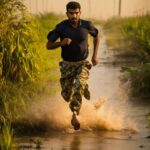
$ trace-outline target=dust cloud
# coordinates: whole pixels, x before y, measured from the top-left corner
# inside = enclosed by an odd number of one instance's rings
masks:
[[[81,124],[81,130],[87,131],[108,130],[114,130],[118,131],[123,130],[136,130],[136,126],[130,121],[132,120],[127,120],[125,112],[124,112],[118,108],[111,106],[106,103],[110,103],[109,102],[105,97],[100,97],[99,100],[91,100],[89,101],[85,99],[83,99],[82,107],[79,115],[78,118]],[[40,126],[40,129],[42,129],[46,131],[55,131],[70,132],[74,132],[70,122],[72,115],[67,102],[64,101],[61,97],[62,96],[55,96],[57,97],[49,98],[43,98],[45,99],[32,104],[29,112],[28,117],[32,123],[36,126]]]

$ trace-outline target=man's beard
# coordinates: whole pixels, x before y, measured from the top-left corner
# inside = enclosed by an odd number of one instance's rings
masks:
[[[78,20],[73,18],[73,19],[70,20],[71,24],[75,25],[76,24],[78,23]]]

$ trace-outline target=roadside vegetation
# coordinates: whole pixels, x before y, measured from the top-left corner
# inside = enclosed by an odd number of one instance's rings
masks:
[[[110,50],[113,50],[115,55],[118,57],[125,58],[131,62],[133,63],[127,67],[122,67],[122,71],[125,71],[127,76],[127,80],[130,81],[131,89],[131,93],[129,93],[133,96],[138,97],[138,99],[143,99],[147,101],[150,101],[150,15],[145,15],[143,16],[139,16],[131,18],[114,18],[110,20],[107,21],[104,26],[104,29],[107,35],[107,44],[109,48],[110,46]],[[150,115],[148,118],[149,124],[150,127]]]
[[[127,67],[123,67],[122,70],[128,72],[130,76],[129,79],[131,83],[132,95],[148,99],[149,101],[150,95],[150,15],[145,15],[143,16],[139,16],[131,18],[124,18],[108,20],[104,26],[104,28],[108,36],[107,41],[108,46],[111,48],[118,57],[123,57],[128,59],[133,62],[134,65]]]
[[[1,0],[0,3],[0,61],[0,150],[9,150],[14,148],[15,146],[13,139],[13,136],[19,131],[24,132],[26,126],[31,127],[33,126],[25,118],[28,106],[34,101],[36,101],[37,95],[51,95],[57,92],[58,88],[58,77],[59,79],[58,63],[60,59],[60,50],[55,50],[55,52],[46,50],[47,35],[51,28],[53,28],[62,16],[57,16],[52,14],[33,16],[29,13],[24,5],[23,5],[21,0]],[[18,127],[17,124],[21,124]]]

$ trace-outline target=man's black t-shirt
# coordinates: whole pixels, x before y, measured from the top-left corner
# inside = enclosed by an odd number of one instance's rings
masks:
[[[90,21],[83,20],[79,20],[79,24],[77,28],[73,28],[70,24],[69,20],[65,20],[63,21],[57,25],[56,26],[54,30],[50,31],[47,37],[48,40],[53,42],[60,38],[60,40],[63,40],[65,38],[71,38],[72,40],[73,41],[69,44],[71,45],[66,45],[61,47],[62,49],[61,55],[63,59],[63,60],[68,61],[78,61],[85,60],[88,56],[89,51],[88,50],[88,34],[89,34],[94,37],[96,37],[98,33],[98,31]]]

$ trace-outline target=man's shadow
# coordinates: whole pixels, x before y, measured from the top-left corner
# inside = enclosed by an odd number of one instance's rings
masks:
[[[70,150],[81,150],[80,145],[81,143],[80,136],[73,136],[72,142],[71,142],[70,146]]]

